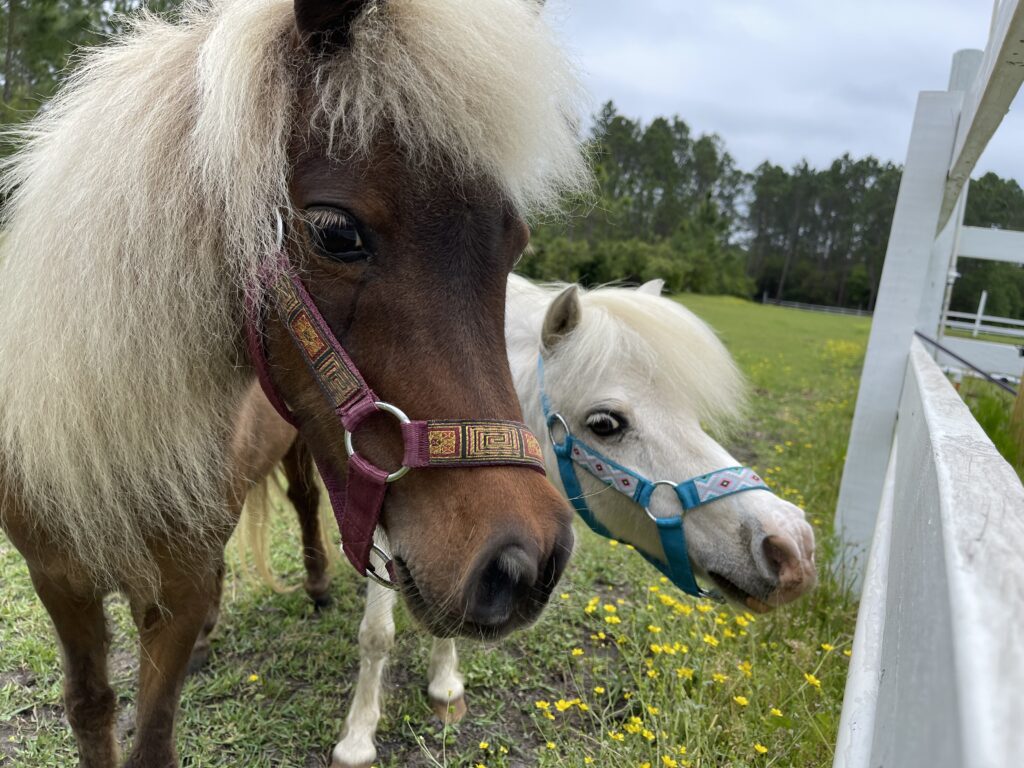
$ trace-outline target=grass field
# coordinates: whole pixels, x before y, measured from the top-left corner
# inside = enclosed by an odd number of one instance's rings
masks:
[[[682,300],[717,329],[750,378],[753,390],[751,413],[725,442],[740,459],[758,468],[778,492],[805,507],[819,537],[822,586],[799,603],[767,616],[740,615],[692,600],[667,585],[638,556],[578,529],[579,547],[550,608],[536,627],[495,645],[461,644],[469,714],[459,726],[444,728],[431,717],[425,694],[427,641],[399,611],[399,633],[386,686],[385,712],[379,735],[380,766],[463,766],[492,768],[595,765],[613,767],[830,766],[854,623],[854,605],[825,567],[832,554],[831,523],[869,321],[757,305],[731,298],[688,296]],[[338,734],[358,667],[357,627],[362,608],[358,578],[338,567],[333,588],[334,608],[315,615],[302,592],[281,596],[243,578],[234,556],[213,655],[206,669],[185,684],[178,745],[186,766],[322,766]],[[21,559],[0,535],[0,764],[30,768],[73,764],[74,744],[61,711],[59,659],[45,614],[33,594]],[[114,629],[112,674],[121,699],[120,732],[128,740],[133,706],[134,636],[124,603],[112,598],[108,606]],[[287,515],[280,515],[273,554],[275,569],[293,584],[301,581],[296,527]]]

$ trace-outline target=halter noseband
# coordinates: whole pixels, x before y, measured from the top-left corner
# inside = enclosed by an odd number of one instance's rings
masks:
[[[556,456],[560,476],[566,495],[578,514],[595,533],[610,540],[617,538],[598,520],[588,506],[576,473],[577,466],[638,504],[656,525],[666,558],[665,563],[638,548],[638,552],[684,592],[693,596],[722,600],[719,593],[702,589],[695,579],[687,550],[683,518],[685,512],[727,496],[750,490],[771,490],[751,468],[734,467],[717,470],[680,483],[664,480],[652,481],[635,471],[606,458],[572,433],[565,418],[553,408],[545,388],[543,358],[538,354],[538,378],[541,402],[550,441]],[[669,517],[656,517],[649,509],[653,494],[660,485],[673,488],[683,510],[680,514]],[[560,443],[554,432],[557,428],[564,432]]]
[[[413,468],[504,466],[522,466],[545,474],[542,447],[524,423],[502,420],[412,420],[396,406],[378,399],[329,327],[284,252],[284,224],[278,212],[278,238],[276,252],[261,266],[256,284],[246,294],[246,332],[249,354],[264,393],[281,417],[301,432],[302,426],[272,382],[263,337],[263,303],[269,298],[268,306],[276,312],[344,430],[348,467],[344,485],[330,462],[313,451],[314,459],[324,482],[342,536],[342,550],[359,573],[393,589],[395,576],[390,555],[373,543],[388,483],[397,481]],[[353,449],[352,435],[371,414],[381,411],[398,419],[405,449],[401,468],[390,473],[370,463]],[[384,561],[388,579],[376,572],[369,556],[373,551]]]

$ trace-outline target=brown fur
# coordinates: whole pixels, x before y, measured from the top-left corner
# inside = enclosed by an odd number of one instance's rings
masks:
[[[33,444],[29,462],[15,450],[29,432],[9,400],[3,404],[4,447],[0,448],[0,523],[27,562],[35,586],[53,620],[64,656],[66,675],[65,701],[83,767],[111,768],[118,760],[113,728],[115,698],[107,680],[103,595],[115,588],[126,593],[141,641],[136,737],[125,766],[166,768],[177,764],[173,728],[182,684],[197,637],[199,658],[215,617],[223,569],[222,553],[248,490],[279,462],[296,435],[269,407],[255,383],[241,347],[241,286],[226,269],[213,307],[201,306],[218,324],[212,339],[192,339],[195,318],[171,319],[144,348],[150,352],[109,365],[89,381],[96,385],[105,376],[145,383],[163,374],[160,390],[123,388],[143,399],[126,405],[97,390],[94,408],[111,410],[73,413],[72,426],[99,425],[83,442],[72,432],[56,463],[75,475],[66,482],[45,468],[43,443]],[[312,130],[317,83],[307,81],[296,94],[288,156],[288,253],[333,330],[379,395],[398,404],[413,418],[521,418],[507,365],[503,328],[506,274],[526,242],[521,212],[512,202],[526,187],[505,184],[492,165],[429,164],[377,124],[374,146],[345,153],[331,143],[346,134]],[[519,467],[414,472],[389,490],[383,514],[405,592],[414,610],[434,632],[505,633],[536,616],[564,566],[569,509],[542,476]],[[303,437],[322,460],[343,475],[344,454],[338,425],[276,317],[267,316],[266,346],[275,385],[306,426]],[[552,571],[499,627],[467,628],[464,605],[495,546],[511,540]],[[327,260],[311,246],[301,211],[313,203],[343,208],[356,216],[373,238],[374,256],[347,266]],[[356,447],[384,467],[394,465],[402,453],[394,429],[383,420],[360,431]],[[190,253],[198,268],[218,275],[203,259],[228,259],[233,234],[230,205],[224,223],[202,234],[204,248]],[[183,431],[159,432],[169,414],[200,420],[184,464],[173,440]],[[152,426],[138,420],[143,413],[153,414],[155,434],[114,450],[109,446],[118,425]],[[159,460],[138,481],[149,483],[137,493],[132,472],[142,460],[125,447],[138,444]],[[109,255],[110,283],[144,281],[145,273],[122,269],[114,253]],[[159,339],[166,337],[180,359],[193,355],[185,372],[160,359]],[[28,403],[29,387],[9,364],[0,379]],[[22,216],[7,247],[19,248],[30,241]],[[183,403],[174,401],[173,376],[190,375]],[[108,451],[89,460],[75,453],[91,440]],[[26,264],[29,252],[8,251],[6,266]],[[91,500],[98,508],[62,508],[64,499]],[[395,7],[428,14],[428,6],[404,0]],[[207,384],[205,411],[187,412]],[[267,237],[245,232],[249,244],[265,244]],[[224,189],[227,199],[243,198],[246,190]],[[91,563],[85,533],[98,545]],[[212,498],[199,494],[205,484],[216,483]],[[4,327],[16,327],[13,311],[6,312]],[[5,350],[25,336],[20,325]],[[54,120],[75,107],[69,97]],[[27,180],[33,162],[16,167]],[[117,455],[132,469],[118,474]],[[16,211],[31,209],[22,193]],[[119,515],[103,515],[107,499]],[[271,221],[248,221],[272,232]],[[196,179],[202,194],[217,196]],[[213,162],[201,172],[218,174]]]

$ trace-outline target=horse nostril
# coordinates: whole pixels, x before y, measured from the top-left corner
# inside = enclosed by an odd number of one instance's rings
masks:
[[[775,573],[781,588],[786,589],[798,586],[804,579],[804,569],[798,546],[794,540],[787,536],[779,535],[770,535],[763,540],[762,545],[765,557]]]
[[[467,608],[467,618],[480,625],[493,626],[504,624],[511,617],[516,604],[530,589],[537,579],[537,559],[529,555],[524,548],[516,544],[502,546],[486,561],[474,586],[472,586]]]

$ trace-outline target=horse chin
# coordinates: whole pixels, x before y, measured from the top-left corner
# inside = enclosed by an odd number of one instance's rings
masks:
[[[776,607],[766,602],[770,590],[761,590],[749,591],[741,586],[734,580],[720,573],[713,571],[708,571],[708,577],[714,584],[727,601],[735,607],[741,607],[756,613],[768,613]]]
[[[499,624],[489,625],[480,624],[467,619],[460,613],[438,609],[435,605],[445,606],[446,600],[434,603],[425,596],[406,561],[395,554],[394,563],[398,586],[414,619],[434,637],[443,639],[447,638],[462,637],[480,641],[493,641],[500,640],[514,631],[531,625],[540,615],[547,601],[538,594],[529,615],[524,615],[518,611],[513,612],[506,620]]]

